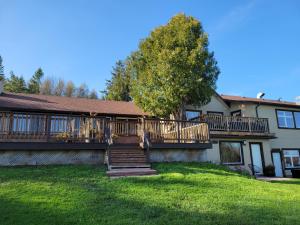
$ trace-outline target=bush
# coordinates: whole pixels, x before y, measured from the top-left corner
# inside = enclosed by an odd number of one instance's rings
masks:
[[[275,175],[275,167],[273,165],[269,165],[265,167],[263,173],[264,171],[264,175],[270,177],[274,177]]]

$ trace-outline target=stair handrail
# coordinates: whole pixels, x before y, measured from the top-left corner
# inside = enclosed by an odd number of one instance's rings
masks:
[[[104,138],[106,146],[107,162],[108,169],[111,163],[110,160],[110,145],[112,145],[111,131],[109,127],[107,126],[105,126],[104,131]]]

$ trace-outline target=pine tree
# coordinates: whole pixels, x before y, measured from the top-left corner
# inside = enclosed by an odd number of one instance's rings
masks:
[[[1,55],[0,56],[0,81],[3,80],[5,80],[4,71],[4,67],[2,63],[3,63],[3,61]]]
[[[6,81],[4,85],[4,90],[10,92],[19,93],[23,93],[27,92],[26,83],[23,77],[21,75],[20,77],[14,74],[13,71],[11,71],[10,76],[10,78],[6,80]]]
[[[38,68],[38,69],[35,73],[30,80],[28,84],[28,92],[34,94],[38,94],[40,92],[41,80],[44,75],[44,73],[41,68]]]
[[[130,93],[130,77],[126,71],[126,67],[124,63],[121,60],[117,61],[115,67],[113,68],[111,80],[107,80],[106,83],[106,90],[101,92],[104,94],[104,98],[108,100],[126,101],[130,101],[131,100]]]

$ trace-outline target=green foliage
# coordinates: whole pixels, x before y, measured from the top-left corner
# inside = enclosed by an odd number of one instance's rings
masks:
[[[39,69],[37,70],[29,81],[28,86],[28,92],[34,94],[38,94],[40,91],[41,79],[43,78],[44,74],[43,70],[41,68],[37,68]]]
[[[126,66],[121,60],[117,61],[115,67],[113,68],[111,80],[107,80],[106,83],[106,90],[102,92],[104,94],[104,98],[108,100],[125,101],[129,101],[131,100],[130,93],[130,77],[127,72],[126,70]]]
[[[110,180],[106,175],[104,166],[46,166],[24,167],[0,167],[0,224],[24,225],[72,224],[139,225],[209,225],[213,224],[220,225],[284,225],[299,224],[300,218],[300,179],[271,183],[257,180],[230,171],[223,167],[209,164],[191,163],[162,163],[153,165],[160,175],[148,177],[130,177]]]
[[[183,14],[178,14],[171,19],[167,25],[156,28],[150,35],[140,43],[138,51],[133,53],[129,60],[130,68],[130,73],[133,77],[131,94],[135,103],[146,111],[158,116],[181,115],[184,105],[189,104],[200,106],[209,102],[212,95],[216,87],[216,81],[219,74],[219,70],[213,53],[208,51],[208,36],[203,30],[200,22],[194,18],[186,16]]]
[[[5,80],[4,71],[3,61],[1,55],[0,56],[0,81]]]
[[[20,77],[16,75],[11,71],[10,76],[10,78],[5,80],[4,86],[4,90],[10,92],[19,93],[23,93],[27,92],[26,83],[23,77],[21,75]]]

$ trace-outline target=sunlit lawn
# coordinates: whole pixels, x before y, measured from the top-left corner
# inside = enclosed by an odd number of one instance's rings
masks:
[[[105,176],[105,167],[79,166],[61,166],[6,168],[0,168],[0,224],[104,224],[138,224],[168,225],[177,224],[256,224],[300,224],[300,180],[296,180],[277,183],[271,183],[260,181],[228,171],[224,168],[207,164],[186,163],[179,164],[157,164],[153,166],[159,171],[159,176],[115,179],[111,180]]]

